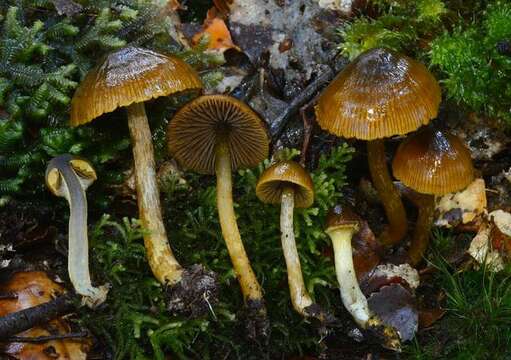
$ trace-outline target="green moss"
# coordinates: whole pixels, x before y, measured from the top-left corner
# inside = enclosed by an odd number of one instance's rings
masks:
[[[433,248],[429,258],[436,271],[432,279],[428,279],[429,287],[435,291],[443,290],[445,299],[441,306],[448,311],[443,319],[435,323],[431,329],[420,334],[420,338],[406,348],[405,353],[407,358],[420,360],[439,359],[468,359],[487,360],[508,359],[511,355],[511,268],[499,273],[490,272],[484,266],[478,269],[470,269],[462,271],[453,267],[443,257],[458,239],[446,232],[436,231],[433,237]]]
[[[120,111],[107,116],[100,122],[70,130],[68,123],[70,101],[74,91],[89,69],[106,53],[130,43],[181,56],[198,68],[204,71],[206,85],[214,84],[219,78],[219,74],[210,71],[223,60],[204,53],[205,46],[201,43],[194,49],[182,51],[171,38],[167,31],[172,25],[169,18],[160,14],[164,3],[157,4],[150,0],[80,1],[83,8],[71,18],[58,14],[51,1],[31,0],[22,1],[8,0],[0,3],[0,133],[0,196],[32,197],[44,191],[43,178],[45,164],[55,154],[70,153],[83,156],[91,160],[102,178],[101,185],[95,188],[97,203],[106,206],[110,200],[106,197],[104,189],[122,178],[122,174],[129,166],[129,140],[127,127],[119,131],[118,121],[125,124],[124,114]],[[158,111],[149,111],[152,123],[156,128],[164,125],[165,109]]]
[[[496,1],[488,6],[482,17],[475,20],[467,26],[457,26],[452,32],[446,32],[433,41],[431,47],[431,64],[438,68],[442,75],[442,82],[449,97],[462,104],[466,105],[475,111],[503,119],[511,125],[511,87],[509,80],[511,73],[511,59],[509,55],[500,54],[497,48],[499,42],[511,40],[511,5],[507,2]]]

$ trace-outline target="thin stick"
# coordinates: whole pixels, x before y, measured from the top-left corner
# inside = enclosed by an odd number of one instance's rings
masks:
[[[0,318],[0,339],[8,338],[31,328],[37,325],[43,324],[53,319],[72,312],[74,309],[73,295],[69,294],[66,294],[51,301],[29,308],[12,313]]]
[[[33,337],[29,337],[13,336],[6,339],[5,342],[15,343],[43,343],[51,341],[60,340],[74,339],[85,338],[89,336],[88,332],[84,331],[84,332],[64,334],[51,335],[47,336]]]

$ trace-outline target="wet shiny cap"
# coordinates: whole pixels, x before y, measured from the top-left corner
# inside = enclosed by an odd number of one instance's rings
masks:
[[[328,213],[326,219],[326,223],[325,230],[328,234],[328,232],[342,229],[347,229],[351,228],[355,232],[359,230],[361,221],[362,221],[359,215],[348,205],[337,205],[330,209]]]
[[[338,136],[367,140],[371,140],[405,134],[415,130],[437,116],[438,109],[441,99],[441,90],[435,78],[424,65],[406,56],[384,48],[377,48],[362,53],[340,72],[337,76],[321,95],[315,108],[317,121],[323,129]]]
[[[474,170],[470,152],[461,139],[454,135],[437,130],[427,128],[409,137],[401,143],[396,152],[392,165],[394,176],[408,187],[421,193],[428,194],[441,195],[461,190],[470,184],[474,179]]]
[[[256,195],[262,202],[276,204],[280,203],[283,190],[285,187],[290,186],[294,189],[296,207],[305,208],[310,207],[314,201],[314,186],[311,178],[307,171],[299,164],[293,161],[282,161],[273,165],[264,171],[260,177],[256,186]]]
[[[232,166],[232,169],[255,166],[269,155],[269,138],[264,121],[249,107],[244,103],[232,97],[224,95],[210,95],[198,97],[180,109],[169,123],[167,132],[168,146],[169,151],[182,166],[203,174],[215,174],[215,146],[221,141],[225,141],[229,147]]]
[[[189,90],[200,90],[203,85],[196,71],[179,58],[163,55],[150,50],[136,47],[126,47],[110,54],[96,67],[89,72],[76,91],[71,102],[70,123],[72,127],[87,123],[105,113],[111,112],[120,107],[128,106],[133,103],[142,102],[155,98]]]

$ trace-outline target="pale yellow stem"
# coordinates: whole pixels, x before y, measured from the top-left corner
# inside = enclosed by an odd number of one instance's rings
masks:
[[[134,103],[127,108],[129,129],[131,134],[134,162],[136,186],[140,220],[142,225],[148,232],[144,237],[144,242],[147,254],[147,258],[153,274],[160,283],[173,285],[180,281],[183,270],[174,255],[169,245],[167,236],[162,217],[159,192],[157,185],[154,154],[151,134],[143,103]]]
[[[232,183],[231,162],[229,148],[223,141],[216,145],[216,162],[215,166],[217,179],[217,206],[222,233],[233,265],[234,270],[238,278],[245,301],[254,300],[262,300],[262,291],[258,282],[252,269],[240,236],[233,205],[232,192]]]
[[[313,304],[312,300],[306,289],[302,274],[299,256],[296,246],[293,223],[294,197],[294,189],[291,187],[287,187],[282,191],[281,202],[280,229],[281,229],[281,239],[287,270],[291,301],[296,311],[304,316],[309,316],[305,310],[307,307]]]
[[[340,288],[341,298],[345,307],[353,317],[355,321],[360,327],[365,329],[372,314],[369,309],[367,300],[360,289],[354,268],[352,254],[351,240],[354,230],[351,228],[340,228],[327,232],[331,238],[334,250],[335,262],[335,268]]]

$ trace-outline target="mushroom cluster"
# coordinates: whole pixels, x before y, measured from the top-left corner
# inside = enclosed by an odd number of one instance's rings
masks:
[[[153,145],[148,119],[145,110],[144,102],[159,97],[190,91],[199,92],[202,88],[202,83],[197,73],[188,64],[176,57],[164,55],[142,48],[130,46],[111,53],[98,65],[89,72],[76,91],[71,103],[71,127],[85,124],[102,115],[122,107],[126,109],[133,150],[135,180],[139,213],[142,225],[147,230],[144,239],[148,262],[154,275],[159,282],[169,287],[170,299],[169,310],[174,311],[183,311],[191,300],[186,297],[195,297],[195,292],[216,292],[215,275],[196,265],[185,270],[175,257],[169,243],[161,212],[160,196],[157,184]],[[201,285],[201,289],[194,289],[189,295],[181,290],[190,282],[190,278],[196,278],[194,282]],[[209,309],[209,302],[203,307]],[[197,277],[201,277],[202,281],[197,281]],[[177,299],[175,294],[180,294]]]
[[[340,137],[366,140],[369,171],[382,203],[389,223],[378,239],[388,247],[396,244],[407,236],[408,221],[400,194],[389,173],[384,146],[384,138],[411,133],[437,116],[441,95],[439,85],[433,76],[423,65],[408,57],[387,49],[379,48],[363,53],[344,69],[320,95],[315,109],[318,123],[325,130]],[[189,91],[201,92],[202,84],[194,70],[181,60],[136,47],[128,47],[112,53],[87,75],[74,96],[71,109],[71,126],[81,125],[120,107],[125,107],[132,141],[138,206],[142,225],[148,231],[144,238],[148,261],[155,277],[162,283],[174,288],[187,282],[189,275],[176,259],[169,244],[162,217],[150,128],[143,103],[154,98]],[[233,171],[256,166],[268,157],[270,141],[264,121],[246,103],[226,95],[201,95],[180,108],[168,124],[167,139],[169,152],[182,167],[199,173],[216,176],[216,200],[221,231],[247,307],[260,335],[268,335],[269,328],[262,288],[254,272],[240,235],[233,200]],[[420,261],[427,246],[434,210],[434,196],[462,189],[472,181],[474,174],[469,151],[456,136],[428,127],[407,138],[399,147],[392,163],[394,176],[410,189],[420,193],[419,214],[409,252],[410,263],[415,265]],[[291,302],[295,310],[303,316],[317,318],[323,323],[335,319],[315,304],[305,285],[294,230],[294,208],[308,208],[314,203],[314,185],[311,177],[302,165],[290,160],[277,162],[264,170],[255,187],[256,196],[264,203],[280,204],[281,243],[286,265]],[[103,292],[92,286],[88,270],[87,226],[85,189],[97,177],[89,162],[65,154],[52,160],[48,166],[46,183],[52,192],[67,199],[70,206],[69,251],[69,275],[76,292],[98,302]],[[396,350],[400,348],[400,334],[373,312],[360,288],[355,270],[351,240],[364,222],[348,205],[333,208],[327,216],[325,231],[332,241],[336,271],[342,302],[359,327],[377,334],[387,347]]]
[[[380,236],[382,243],[389,245],[394,245],[403,239],[407,231],[407,220],[405,210],[399,193],[393,184],[389,173],[385,154],[384,139],[396,135],[403,135],[413,131],[436,117],[441,99],[441,92],[437,81],[424,65],[406,56],[384,48],[376,48],[361,54],[341,72],[324,91],[319,98],[316,108],[317,121],[323,129],[337,136],[367,140],[367,151],[369,170],[375,187],[381,199],[389,224]]]

